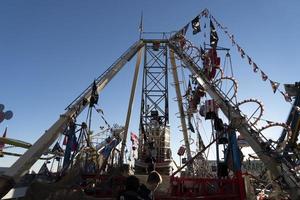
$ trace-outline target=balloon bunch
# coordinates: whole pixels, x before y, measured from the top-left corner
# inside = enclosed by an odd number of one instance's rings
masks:
[[[5,112],[4,113],[5,106],[2,104],[0,104],[0,124],[4,119],[9,120],[13,117],[13,112],[9,110]]]

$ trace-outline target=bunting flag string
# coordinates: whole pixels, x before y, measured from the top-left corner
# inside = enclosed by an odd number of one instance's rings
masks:
[[[274,94],[277,91],[279,91],[287,102],[292,102],[292,98],[286,93],[280,90],[279,86],[281,85],[279,82],[273,81],[269,79],[268,75],[263,72],[252,59],[244,50],[243,48],[236,43],[234,35],[229,33],[228,28],[224,26],[217,21],[214,16],[210,14],[208,9],[204,9],[203,11],[181,29],[172,37],[180,35],[185,36],[188,29],[190,23],[191,23],[193,34],[194,35],[200,32],[201,32],[201,28],[200,21],[201,17],[209,18],[210,20],[210,44],[212,48],[216,47],[219,39],[214,25],[215,22],[216,26],[224,31],[225,35],[227,35],[232,44],[232,46],[236,46],[239,53],[240,53],[242,59],[243,58],[247,57],[248,64],[253,67],[253,72],[256,73],[260,71],[260,74],[263,81],[265,81],[269,80]],[[206,29],[207,25],[205,19],[203,29],[204,27],[203,35],[205,39],[206,37]],[[201,53],[201,55],[204,50],[203,50],[200,46]],[[201,57],[202,60],[202,55]]]
[[[249,65],[253,67],[253,72],[256,73],[259,71],[260,71],[262,80],[265,81],[269,80],[274,94],[277,91],[279,91],[283,96],[285,100],[285,101],[290,103],[292,102],[292,98],[285,92],[281,91],[279,87],[281,84],[278,82],[270,80],[267,74],[264,73],[251,58],[248,54],[246,54],[244,50],[237,44],[234,38],[234,35],[230,34],[227,29],[223,26],[211,15],[211,19],[224,31],[225,35],[227,35],[233,46],[235,46],[236,44],[238,52],[240,53],[242,58],[247,57]]]

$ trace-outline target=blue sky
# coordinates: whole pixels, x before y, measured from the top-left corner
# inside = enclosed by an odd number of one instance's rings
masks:
[[[296,0],[283,1],[277,0],[258,0],[248,1],[226,0],[222,1],[218,0],[162,1],[129,0],[93,1],[65,0],[41,1],[35,0],[21,1],[1,0],[0,5],[0,53],[1,87],[0,102],[6,106],[5,110],[11,110],[15,113],[13,119],[0,123],[0,134],[8,125],[8,137],[20,139],[32,143],[38,139],[40,135],[54,123],[67,105],[99,75],[115,61],[126,49],[138,39],[138,28],[141,11],[144,13],[144,31],[172,31],[180,29],[204,9],[208,8],[212,15],[234,35],[236,40],[245,51],[272,80],[282,83],[293,83],[299,80],[298,76],[300,71],[298,64],[300,48],[299,42],[300,28],[300,3]],[[286,120],[290,107],[284,100],[280,94],[273,94],[269,83],[263,82],[258,74],[254,74],[245,60],[241,60],[235,48],[231,52],[233,56],[233,63],[239,84],[239,99],[254,97],[259,98],[265,103],[266,114],[263,118],[281,122]],[[115,123],[124,124],[135,59],[132,60],[115,78],[100,95],[99,107],[103,107],[107,118],[111,124]],[[139,100],[136,100],[130,131],[137,131]],[[173,155],[175,153],[182,137],[180,132],[174,131],[172,138]],[[15,160],[10,157],[1,158],[0,166],[8,166]],[[227,41],[228,46],[232,48],[225,35],[218,29],[220,41]],[[177,106],[173,103],[170,109],[171,116],[177,112]],[[177,128],[177,120],[174,116],[169,123]],[[140,97],[140,87],[138,85],[136,99]],[[175,96],[173,91],[171,97]]]

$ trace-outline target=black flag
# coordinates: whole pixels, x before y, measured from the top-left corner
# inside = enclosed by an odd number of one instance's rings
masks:
[[[194,35],[201,31],[200,24],[199,16],[195,17],[192,21],[192,23],[193,33]]]
[[[97,90],[96,82],[94,81],[93,83],[91,96],[90,101],[90,107],[93,107],[95,103],[96,105],[98,102],[99,96]]]
[[[189,26],[189,23],[183,27],[180,31],[180,34],[185,36]]]
[[[218,40],[219,40],[216,30],[212,21],[211,19],[210,22],[210,30],[211,28],[210,37],[210,43],[211,47],[216,48],[217,46]]]
[[[205,57],[205,52],[203,48],[200,46],[200,55],[201,53],[200,57],[203,61]]]

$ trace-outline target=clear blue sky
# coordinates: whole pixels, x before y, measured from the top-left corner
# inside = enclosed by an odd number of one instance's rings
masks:
[[[296,0],[283,1],[279,0],[254,0],[250,1],[226,0],[195,0],[183,1],[175,0],[169,1],[123,0],[98,1],[60,0],[46,1],[33,0],[21,1],[1,0],[0,5],[0,55],[1,85],[0,102],[6,106],[6,110],[11,110],[15,113],[13,119],[0,123],[0,134],[8,125],[8,137],[20,139],[32,143],[38,139],[40,135],[54,123],[67,105],[99,75],[115,61],[129,46],[138,39],[138,28],[141,10],[144,14],[144,31],[171,31],[180,29],[204,9],[208,8],[214,17],[234,34],[236,40],[270,78],[281,83],[292,83],[299,80],[299,59],[300,46],[299,42],[300,28],[300,2]],[[264,118],[274,121],[285,121],[290,108],[289,104],[285,103],[280,94],[273,94],[269,83],[262,82],[260,76],[253,73],[246,61],[239,58],[236,49],[232,49],[233,63],[240,84],[239,93],[239,99],[254,97],[261,99],[265,102],[266,114]],[[105,113],[109,122],[114,123],[124,124],[135,58],[131,63],[124,68],[100,95],[99,105],[104,108]],[[182,137],[180,132],[173,131],[172,139],[173,155],[175,155],[177,148]],[[135,111],[130,130],[137,132],[139,100],[135,104]],[[15,160],[11,157],[1,158],[0,166],[8,166]],[[177,111],[177,107],[173,102],[170,111],[172,115]],[[229,39],[218,30],[220,41]],[[170,121],[171,126],[177,127],[175,116]],[[138,89],[137,99],[140,95],[140,85]],[[173,91],[171,97],[175,96]]]

